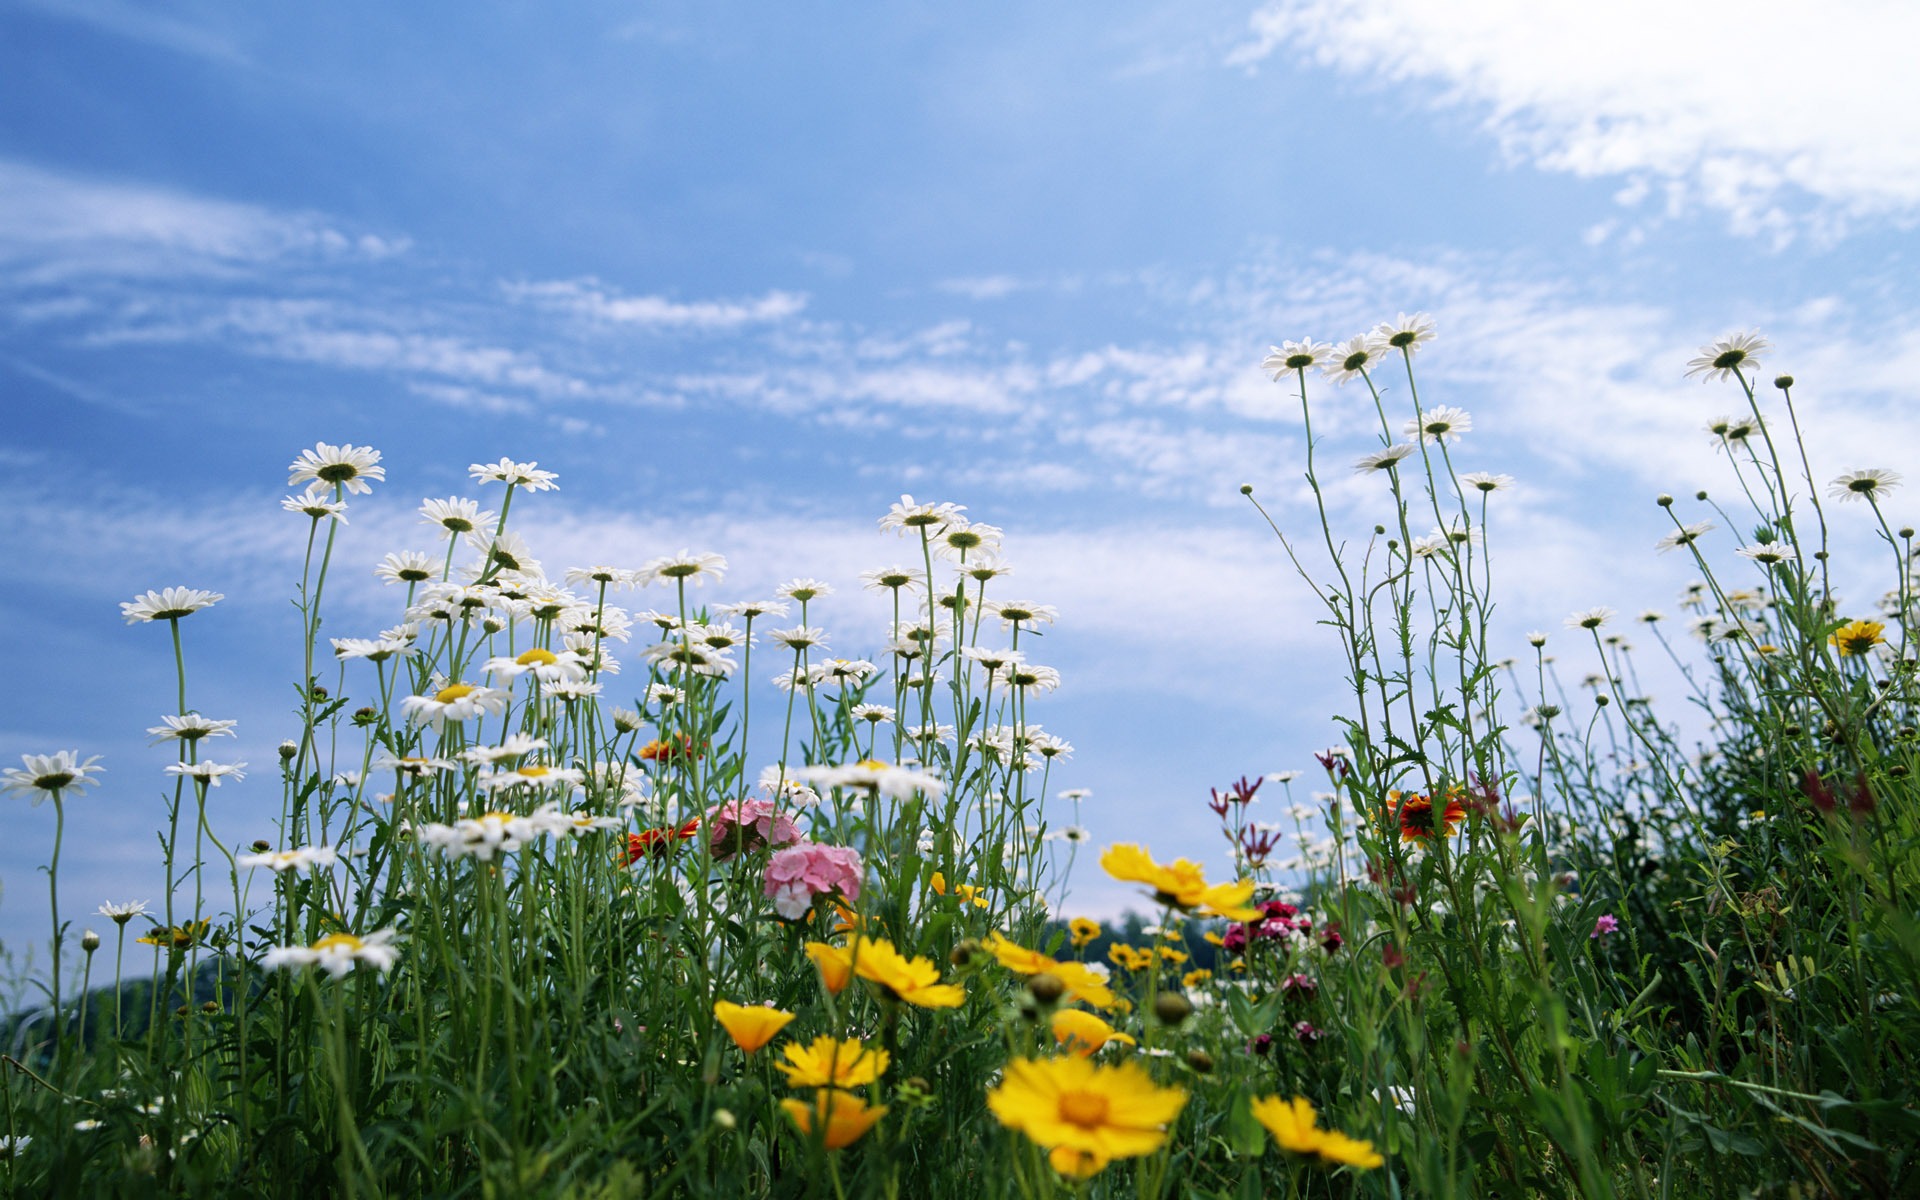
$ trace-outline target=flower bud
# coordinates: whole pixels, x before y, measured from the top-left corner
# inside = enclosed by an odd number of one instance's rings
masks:
[[[1670,508],[1674,502],[1674,498],[1668,494],[1662,493],[1656,497],[1656,504],[1663,508]]]
[[[713,1115],[713,1121],[716,1126],[724,1130],[733,1130],[737,1124],[736,1116],[727,1108],[718,1108]]]
[[[1057,1004],[1065,993],[1065,985],[1059,977],[1051,973],[1043,972],[1031,976],[1027,981],[1027,989],[1038,1003],[1044,1006],[1051,1006]]]
[[[100,937],[95,931],[88,929],[83,934],[81,940],[82,949],[89,954],[97,950],[101,941]]]
[[[1154,999],[1153,1010],[1156,1017],[1164,1025],[1177,1026],[1192,1014],[1192,1005],[1181,993],[1168,991],[1161,993]]]
[[[372,724],[378,719],[378,711],[370,706],[362,706],[353,712],[352,719],[355,726],[363,728]]]
[[[984,946],[978,939],[967,938],[956,944],[950,954],[949,958],[952,965],[956,967],[965,967],[971,962],[973,955],[983,950]]]
[[[271,850],[272,846],[271,842],[265,839],[256,839],[251,845],[252,850],[256,853],[265,853]]]
[[[1701,501],[1706,501],[1708,498],[1708,493],[1704,489],[1696,492],[1696,500]]]
[[[200,1010],[203,1014],[211,1016],[219,1014],[223,1009],[218,1001],[209,1000],[204,1002],[200,1006]]]
[[[278,748],[279,757],[284,761],[288,761],[295,757],[298,751],[298,745],[291,740],[281,742]]]
[[[1242,484],[1239,489],[1242,495],[1249,496],[1253,495],[1253,488],[1251,484]]]
[[[1188,1066],[1198,1074],[1210,1074],[1214,1068],[1214,1061],[1211,1055],[1200,1049],[1193,1049],[1187,1054],[1186,1059]]]
[[[1773,382],[1775,387],[1783,391],[1789,389],[1793,386],[1795,381],[1793,376],[1788,374],[1783,374],[1775,378]]]

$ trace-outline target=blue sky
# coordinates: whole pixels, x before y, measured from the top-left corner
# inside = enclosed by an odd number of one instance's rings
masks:
[[[1085,817],[1099,842],[1144,838],[1160,853],[1213,854],[1204,792],[1241,774],[1302,766],[1335,736],[1336,651],[1236,486],[1253,482],[1288,529],[1311,532],[1295,407],[1257,368],[1270,342],[1349,336],[1401,311],[1432,311],[1441,335],[1423,354],[1423,396],[1474,412],[1463,461],[1520,477],[1493,525],[1506,639],[1591,604],[1670,607],[1689,565],[1654,553],[1656,492],[1732,486],[1701,425],[1736,397],[1681,378],[1695,347],[1734,328],[1761,328],[1800,383],[1818,472],[1911,463],[1920,434],[1906,397],[1920,367],[1912,230],[1920,211],[1920,86],[1901,58],[1920,20],[1899,5],[1855,4],[1812,29],[1787,6],[1631,4],[1564,14],[1518,3],[1132,3],[1030,6],[652,4],[263,6],[0,0],[0,536],[8,570],[0,637],[16,679],[0,701],[0,758],[70,747],[103,755],[110,774],[80,805],[63,872],[64,909],[157,895],[151,839],[166,756],[140,734],[167,707],[171,661],[160,633],[121,625],[116,601],[177,582],[230,597],[188,624],[195,706],[243,722],[237,750],[259,773],[217,793],[223,830],[252,838],[278,799],[270,768],[298,661],[287,600],[298,569],[299,519],[279,512],[287,461],[317,440],[376,445],[389,483],[352,510],[330,634],[367,634],[396,619],[367,572],[384,552],[429,544],[411,511],[421,497],[466,494],[465,465],[506,455],[559,471],[563,490],[515,508],[549,569],[713,548],[734,564],[716,600],[756,595],[799,573],[842,585],[826,616],[842,652],[878,646],[879,607],[857,594],[856,573],[898,557],[874,523],[901,492],[958,502],[1007,530],[1013,592],[1062,609],[1044,654],[1067,678],[1041,718],[1078,748],[1056,783],[1094,789]],[[0,934],[17,957],[43,927],[51,812],[19,806],[0,854]],[[1358,397],[1319,386],[1317,430],[1337,464],[1368,448]],[[1336,519],[1358,534],[1381,514],[1376,490],[1333,470]],[[1081,869],[1083,907],[1110,912],[1127,898]]]

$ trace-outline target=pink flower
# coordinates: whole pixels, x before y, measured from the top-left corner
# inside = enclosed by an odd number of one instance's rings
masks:
[[[1592,931],[1589,935],[1590,939],[1599,939],[1618,930],[1619,922],[1615,916],[1609,914],[1599,916]]]
[[[863,867],[859,854],[851,848],[831,846],[803,840],[774,852],[764,873],[765,894],[772,899],[779,914],[790,920],[802,918],[811,908],[816,897],[838,891],[845,900],[852,901],[859,897]]]
[[[706,818],[710,833],[713,857],[718,861],[766,846],[783,846],[799,841],[802,837],[793,819],[779,811],[773,801],[761,799],[741,799],[714,806],[707,811]]]

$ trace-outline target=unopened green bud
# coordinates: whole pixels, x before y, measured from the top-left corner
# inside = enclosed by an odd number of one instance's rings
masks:
[[[1159,994],[1154,1001],[1153,1010],[1156,1017],[1161,1023],[1171,1026],[1176,1026],[1185,1021],[1192,1013],[1192,1005],[1181,993],[1169,991]]]

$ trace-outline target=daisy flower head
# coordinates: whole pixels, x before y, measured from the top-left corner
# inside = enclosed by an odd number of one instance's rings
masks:
[[[322,845],[244,855],[235,859],[237,866],[249,868],[266,867],[278,874],[289,870],[309,874],[322,867],[332,867],[338,860],[334,847]]]
[[[819,1136],[827,1150],[839,1150],[860,1139],[888,1113],[889,1106],[871,1104],[857,1094],[833,1088],[816,1089],[812,1102],[791,1098],[782,1099],[779,1104],[800,1135],[809,1138]]]
[[[524,675],[531,675],[541,683],[553,683],[583,679],[585,675],[585,665],[579,655],[569,650],[556,652],[535,646],[514,657],[496,657],[488,659],[483,667],[483,672],[497,679],[514,680]]]
[[[1364,1170],[1381,1167],[1385,1159],[1374,1150],[1371,1142],[1353,1138],[1336,1130],[1317,1128],[1317,1111],[1307,1098],[1297,1096],[1289,1102],[1276,1095],[1253,1100],[1250,1113],[1267,1130],[1282,1149],[1295,1154],[1316,1156],[1324,1162],[1335,1165],[1351,1165]]]
[[[1725,379],[1744,368],[1758,366],[1758,356],[1769,348],[1769,344],[1764,337],[1752,332],[1739,332],[1724,337],[1703,348],[1698,356],[1689,361],[1685,377],[1701,376],[1703,382]]]
[[[510,733],[499,745],[470,747],[460,752],[459,757],[465,761],[478,764],[494,765],[548,748],[548,741],[522,732]]]
[[[1005,532],[999,527],[984,523],[971,523],[956,517],[933,538],[933,551],[945,559],[964,562],[969,554],[978,554],[992,557],[1000,551]]]
[[[97,910],[98,914],[113,920],[117,925],[124,926],[135,917],[145,915],[149,910],[145,901],[133,901],[121,903],[103,903]]]
[[[1884,623],[1867,620],[1853,620],[1842,625],[1830,636],[1830,642],[1842,657],[1868,654],[1876,645],[1884,643]]]
[[[374,571],[375,576],[387,584],[402,583],[415,584],[429,580],[434,577],[436,565],[428,555],[413,550],[387,554]]]
[[[444,499],[425,499],[418,510],[424,523],[438,527],[446,538],[464,537],[493,528],[497,522],[495,514],[481,510],[477,501],[458,497],[449,497]]]
[[[192,763],[173,763],[164,767],[164,774],[193,779],[207,786],[219,787],[224,779],[231,778],[237,782],[244,780],[246,763],[225,764],[207,761]]]
[[[431,694],[404,697],[401,702],[401,710],[413,724],[429,724],[438,730],[448,720],[463,723],[485,714],[497,715],[503,710],[511,694],[507,691],[464,683],[445,683]]]
[[[882,530],[893,529],[904,533],[909,530],[938,528],[954,521],[966,506],[946,502],[932,503],[916,502],[911,495],[904,494],[878,522]]]
[[[1472,430],[1472,419],[1469,413],[1455,406],[1437,405],[1423,414],[1418,419],[1407,421],[1403,427],[1404,436],[1424,442],[1445,444]]]
[[[77,751],[65,750],[49,755],[22,755],[22,767],[6,769],[0,776],[0,788],[9,793],[28,795],[36,807],[52,794],[79,795],[95,783],[94,777],[102,773],[105,768],[97,766],[98,756],[93,756],[81,762]]]
[[[765,601],[747,601],[715,605],[713,611],[718,614],[750,621],[756,617],[769,616],[783,619],[789,615],[790,609],[788,605],[775,599]]]
[[[522,536],[512,531],[501,531],[497,533],[492,529],[477,529],[464,536],[467,543],[483,555],[483,562],[478,565],[480,575],[484,576],[488,571],[517,572],[537,577],[542,570],[540,562],[533,557],[531,548]]]
[[[505,457],[496,463],[486,464],[471,464],[469,468],[470,477],[480,483],[497,482],[534,492],[557,489],[557,477],[555,473],[537,469],[537,462],[517,463]]]
[[[983,605],[986,611],[1000,618],[1003,628],[1010,630],[1017,625],[1056,624],[1058,613],[1057,607],[1026,601],[990,602]]]
[[[397,962],[398,948],[392,944],[398,931],[388,928],[361,937],[345,932],[328,935],[310,946],[286,946],[269,948],[262,960],[262,965],[269,969],[318,966],[336,979],[346,977],[359,963],[365,963],[384,975]]]
[[[1397,444],[1363,456],[1356,461],[1353,469],[1358,474],[1371,474],[1391,468],[1415,452],[1417,446],[1411,442]]]
[[[1766,565],[1777,565],[1797,558],[1795,551],[1783,543],[1773,542],[1740,547],[1735,553]]]
[[[1758,418],[1750,416],[1721,416],[1710,421],[1706,427],[1707,431],[1715,435],[1719,446],[1744,444],[1763,428]]]
[[[449,759],[416,755],[398,756],[388,753],[373,760],[370,765],[374,770],[389,771],[412,778],[425,778],[440,772],[458,770],[459,764]]]
[[[860,578],[864,587],[878,591],[897,591],[903,588],[912,589],[920,585],[916,569],[897,565],[862,572]]]
[[[1846,473],[1836,478],[1829,486],[1829,494],[1836,500],[1849,501],[1861,499],[1875,501],[1898,486],[1903,478],[1898,472],[1883,468],[1873,468]]]
[[[893,707],[883,704],[864,703],[853,706],[849,711],[855,720],[863,720],[875,725],[892,722],[896,715]]]
[[[717,582],[724,577],[728,565],[725,557],[716,553],[697,553],[684,549],[677,554],[658,557],[645,564],[637,573],[638,582],[644,585],[666,580],[675,582],[690,581],[696,586],[701,586],[709,577]]]
[[[1167,1142],[1167,1127],[1179,1116],[1188,1098],[1184,1089],[1158,1086],[1144,1068],[1130,1060],[1114,1065],[1099,1065],[1072,1053],[1061,1058],[1010,1060],[1000,1083],[986,1094],[989,1109],[1003,1125],[1021,1132],[1049,1152],[1049,1162],[1058,1172],[1078,1179],[1091,1178],[1114,1159],[1150,1155]]]
[[[1574,613],[1567,617],[1564,623],[1568,628],[1591,630],[1596,630],[1606,624],[1614,615],[1614,610],[1608,607],[1602,606]]]
[[[1270,346],[1270,352],[1261,365],[1263,370],[1271,372],[1276,383],[1287,374],[1325,366],[1336,351],[1332,344],[1307,338],[1297,341],[1287,341],[1278,347]]]
[[[1680,526],[1657,541],[1656,549],[1662,553],[1684,546],[1691,545],[1706,533],[1712,531],[1715,527],[1711,522],[1704,521]]]
[[[412,642],[394,639],[334,638],[330,642],[337,659],[344,661],[352,659],[365,659],[378,663],[396,656],[409,656],[418,652]]]
[[[779,585],[775,590],[775,594],[779,597],[805,603],[817,598],[833,594],[834,588],[825,581],[808,578],[796,578]]]
[[[827,644],[827,633],[825,628],[801,625],[788,629],[770,631],[768,636],[773,640],[796,651],[812,648],[825,648]]]
[[[591,589],[603,587],[616,591],[637,586],[637,571],[613,566],[596,564],[584,567],[569,568],[562,577],[567,585]]]
[[[196,742],[202,738],[212,736],[238,736],[233,732],[238,720],[218,720],[204,718],[195,712],[180,716],[164,715],[160,718],[164,724],[146,729],[152,737],[150,745],[172,740],[187,742]]]
[[[124,619],[129,624],[179,619],[211,606],[225,598],[221,593],[183,587],[169,587],[160,592],[150,591],[120,605]]]
[[[304,514],[316,521],[330,517],[345,525],[347,521],[344,515],[347,505],[345,501],[333,499],[332,494],[315,483],[310,485],[300,495],[283,497],[282,510]]]
[[[1483,493],[1490,493],[1507,490],[1515,486],[1515,479],[1511,475],[1482,472],[1470,472],[1459,477],[1462,483]]]
[[[1436,335],[1436,325],[1427,313],[1406,314],[1401,312],[1394,321],[1379,323],[1369,336],[1376,352],[1383,355],[1387,350],[1399,350],[1408,355],[1417,352],[1423,343],[1433,340]]]
[[[1364,376],[1365,371],[1377,362],[1378,354],[1374,345],[1366,334],[1357,334],[1344,343],[1336,344],[1321,365],[1322,372],[1336,385],[1343,385],[1351,379]]]
[[[384,481],[386,471],[380,465],[381,453],[369,447],[358,447],[348,444],[335,446],[320,441],[313,449],[305,450],[289,465],[288,486],[312,481],[357,494],[370,494],[370,481]]]
[[[1041,693],[1057,690],[1061,686],[1062,678],[1057,669],[1047,666],[1023,663],[1009,665],[1006,675],[1006,682],[1011,686]]]

